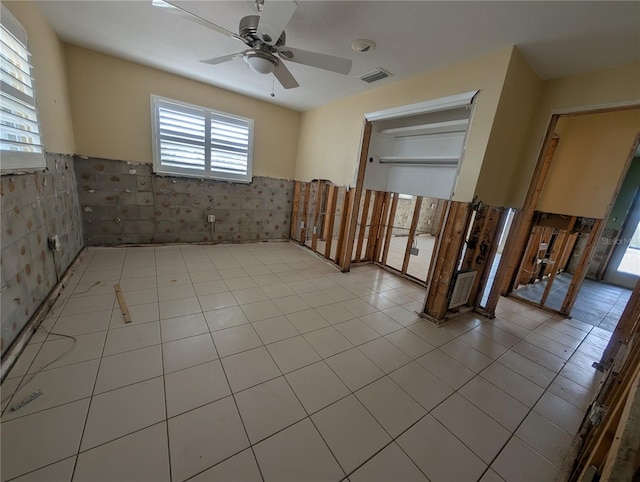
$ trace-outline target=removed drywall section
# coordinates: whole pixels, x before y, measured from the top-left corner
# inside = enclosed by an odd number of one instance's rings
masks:
[[[560,140],[538,203],[536,207],[538,211],[602,219],[606,217],[614,194],[626,167],[632,145],[640,129],[640,108],[615,112],[565,117],[559,119],[556,129]]]
[[[0,182],[2,241],[1,257],[2,275],[2,286],[1,303],[2,309],[0,351],[4,353],[55,285],[58,277],[64,272],[83,247],[82,226],[72,156],[46,154],[47,171],[30,174],[1,176]],[[58,235],[60,246],[59,252],[48,250],[47,237]]]
[[[232,242],[259,241],[289,238],[293,190],[293,181],[255,176],[250,184],[175,177],[161,177],[152,173],[149,164],[90,158],[79,160],[75,163],[86,245],[107,245],[184,242]],[[215,215],[215,223],[208,223],[208,215]]]
[[[296,111],[231,92],[159,70],[72,45],[65,45],[66,58],[77,154],[90,157],[152,163],[152,155],[150,95],[154,94],[176,100],[209,108],[255,120],[253,175],[291,179],[294,175],[300,113]]]
[[[67,82],[65,61],[63,45],[44,17],[33,3],[24,1],[10,2],[2,2],[20,22],[27,32],[33,70],[36,81],[36,93],[42,137],[45,146],[48,152],[71,154],[75,154],[75,145]]]

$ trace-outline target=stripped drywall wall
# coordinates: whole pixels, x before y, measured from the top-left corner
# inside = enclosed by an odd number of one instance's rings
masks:
[[[231,183],[210,180],[158,176],[152,173],[149,164],[90,158],[77,160],[75,164],[79,199],[81,205],[86,245],[106,245],[177,242],[230,242],[259,241],[289,238],[293,187],[293,181],[255,176],[251,184]],[[216,220],[213,226],[207,221],[209,215],[214,215]]]
[[[0,343],[2,354],[8,348],[55,285],[58,277],[65,271],[83,247],[82,225],[72,156],[46,154],[47,171],[13,176],[9,175],[0,177],[2,244],[0,253],[2,272],[1,285],[1,339]],[[59,251],[48,250],[47,238],[57,234],[61,245]]]

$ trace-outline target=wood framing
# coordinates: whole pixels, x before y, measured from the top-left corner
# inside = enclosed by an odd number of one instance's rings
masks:
[[[381,257],[382,248],[386,237],[386,232],[389,226],[388,222],[391,200],[391,192],[385,192],[382,201],[382,209],[380,219],[380,221],[376,235],[376,241],[373,258],[373,262],[379,262]]]
[[[370,202],[372,191],[370,190],[366,190],[363,203],[360,225],[356,247],[356,250],[354,256],[354,260],[359,261],[363,258],[362,254],[362,250],[366,232],[368,221]]]
[[[488,307],[497,305],[500,293],[507,294],[513,289],[517,279],[516,269],[524,255],[524,251],[527,244],[532,225],[534,213],[554,155],[559,141],[558,136],[554,133],[559,115],[554,115],[551,119],[543,146],[522,210],[516,213],[503,255],[502,260],[495,277],[493,290],[489,297]]]
[[[469,298],[469,302],[475,305],[481,301],[482,290],[486,283],[490,273],[493,256],[491,256],[492,245],[497,249],[497,243],[496,236],[499,232],[499,228],[503,209],[486,206],[480,211],[480,216],[476,215],[474,222],[474,226],[466,253],[464,267],[477,272],[477,274],[471,289]]]
[[[311,183],[305,183],[304,190],[303,208],[302,209],[301,221],[303,224],[301,225],[299,242],[302,244],[306,244],[306,239],[308,224],[308,211],[311,192]]]
[[[365,259],[369,261],[374,261],[374,256],[378,239],[378,234],[381,218],[383,199],[384,201],[384,193],[375,190],[374,195],[374,205],[372,213],[366,250]]]
[[[352,189],[345,192],[340,230],[338,240],[338,247],[336,255],[336,262],[345,272],[350,269],[351,261],[351,254],[354,244],[349,242],[350,223],[352,218],[351,213],[352,209],[354,209],[355,190]]]
[[[386,265],[393,232],[393,227],[399,196],[398,194],[392,194],[392,199],[390,209],[389,217],[387,223],[387,227],[385,235],[384,246],[381,263],[384,265]]]
[[[586,244],[583,250],[577,267],[575,271],[564,300],[560,310],[562,313],[569,314],[574,304],[579,292],[581,286],[587,272],[588,265],[595,247],[604,227],[604,222],[600,219],[596,219],[593,225]]]
[[[324,181],[317,181],[317,186],[313,217],[313,222],[311,248],[313,251],[317,251],[318,234],[320,230],[319,223],[321,211],[323,192]]]
[[[331,251],[333,240],[333,236],[336,213],[337,203],[338,189],[335,185],[331,184],[328,189],[328,196],[324,227],[325,250],[324,257],[331,260]]]
[[[292,213],[291,223],[290,230],[290,238],[294,240],[298,240],[299,213],[300,205],[301,185],[301,181],[295,181],[294,186]]]
[[[351,252],[352,254],[356,234],[358,210],[360,203],[364,182],[364,178],[368,156],[372,127],[372,122],[366,121],[364,127],[360,156],[355,189],[353,196],[353,208],[348,225],[348,234],[346,240],[346,244],[345,251],[349,253],[348,259],[341,266],[344,271],[349,271],[351,264]]]
[[[454,281],[469,221],[470,209],[470,204],[450,200],[450,206],[444,222],[442,237],[438,246],[434,265],[431,271],[423,313],[430,319],[436,323],[442,323],[445,319],[448,307],[449,290]]]
[[[508,210],[501,208],[492,208],[499,212],[498,220],[492,241],[489,246],[489,251],[487,254],[487,261],[480,277],[481,278],[479,287],[475,297],[474,304],[477,311],[490,318],[495,317],[495,308],[491,311],[487,311],[486,306],[481,306],[484,293],[488,282],[499,245],[499,235],[503,232],[506,222],[507,222]]]
[[[575,225],[577,218],[572,215],[567,231],[560,232],[558,239],[556,240],[557,250],[555,245],[551,256],[554,262],[551,264],[552,268],[546,283],[547,283],[539,304],[544,305],[548,296],[550,293],[552,285],[559,271],[563,269],[565,265],[561,265],[560,262],[567,248],[571,235],[570,231],[572,230]]]
[[[416,197],[416,200],[412,217],[412,219],[408,235],[407,242],[401,272],[406,274],[410,258],[410,250],[413,244],[414,239],[416,235],[417,225],[419,220],[422,204],[423,197]]]

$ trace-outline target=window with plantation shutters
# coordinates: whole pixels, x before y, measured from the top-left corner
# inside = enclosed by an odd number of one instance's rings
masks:
[[[160,174],[170,174],[191,177],[201,177],[240,182],[251,182],[253,120],[200,107],[152,95],[154,170]]]
[[[4,171],[44,168],[45,164],[34,87],[35,87],[25,29],[3,4],[1,8],[0,27],[0,168]]]

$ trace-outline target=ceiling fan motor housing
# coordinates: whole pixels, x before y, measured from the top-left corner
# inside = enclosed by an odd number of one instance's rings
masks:
[[[277,48],[285,44],[286,36],[285,32],[283,31],[275,45],[271,46],[264,44],[258,35],[257,32],[260,16],[256,15],[251,15],[244,17],[240,20],[239,29],[239,35],[250,43],[255,47],[257,43],[264,45],[272,51],[276,51]]]

